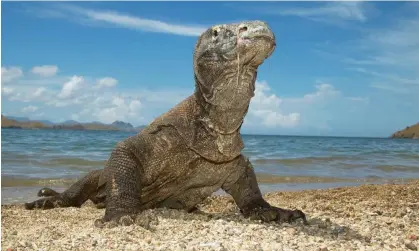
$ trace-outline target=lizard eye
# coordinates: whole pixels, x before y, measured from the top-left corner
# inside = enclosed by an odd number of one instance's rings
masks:
[[[213,38],[215,38],[219,35],[220,29],[220,28],[221,27],[217,26],[213,28],[212,29],[212,34]]]

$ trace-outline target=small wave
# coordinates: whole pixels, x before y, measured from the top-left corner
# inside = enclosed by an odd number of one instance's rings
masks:
[[[284,176],[276,175],[261,173],[257,173],[256,176],[259,184],[281,184],[292,183],[296,184],[311,183],[311,184],[316,183],[342,183],[365,182],[404,182],[410,179],[399,179],[395,178],[393,179],[383,178],[376,176],[368,176],[364,178],[356,179],[350,178],[352,179],[335,177],[313,176]]]
[[[373,167],[375,168],[382,171],[387,172],[401,171],[404,172],[419,172],[419,165],[415,167],[416,166],[411,166],[393,165],[380,165]]]
[[[280,158],[272,159],[257,159],[253,160],[253,163],[258,164],[281,164],[288,165],[307,164],[323,162],[342,161],[350,161],[357,160],[361,159],[359,157],[349,156],[331,156],[329,157],[316,157],[294,158],[290,158],[278,159]]]
[[[74,183],[79,179],[75,178],[66,178],[44,179],[38,179],[32,178],[28,179],[15,177],[6,176],[1,177],[1,186],[4,187],[21,187],[42,186],[52,186],[50,185],[59,186],[69,186]]]
[[[102,167],[106,164],[106,160],[91,160],[80,158],[53,158],[55,159],[51,159],[46,162],[42,162],[49,165],[71,166],[85,166],[98,167]]]
[[[324,183],[341,182],[350,181],[350,179],[339,178],[335,177],[330,177],[308,176],[286,176],[276,175],[264,173],[258,173],[256,174],[258,182],[262,184],[270,184],[291,183]]]
[[[404,159],[413,160],[418,160],[419,162],[419,154],[415,154],[411,153],[413,154],[403,153],[399,153],[395,155],[398,157],[400,157]]]
[[[76,158],[70,158],[66,157],[58,158],[36,159],[33,157],[26,156],[22,156],[18,158],[12,158],[8,157],[2,159],[2,165],[13,164],[18,164],[31,166],[50,167],[60,167],[58,166],[67,167],[76,167],[74,168],[83,167],[81,168],[90,167],[95,168],[100,167],[104,167],[107,161],[105,160],[92,160],[75,157]]]
[[[344,169],[349,169],[347,170],[362,168],[367,168],[379,170],[381,171],[390,173],[399,171],[400,172],[419,172],[419,165],[417,166],[397,165],[377,165],[369,164],[363,163],[365,164],[340,163],[338,167]]]

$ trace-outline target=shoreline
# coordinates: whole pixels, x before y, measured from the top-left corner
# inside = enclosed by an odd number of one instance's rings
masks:
[[[354,179],[349,179],[334,177],[310,176],[287,176],[271,175],[263,173],[257,173],[257,180],[262,194],[273,192],[304,191],[311,190],[347,187],[353,187],[372,184],[405,184],[412,181],[419,180],[418,178],[411,178],[407,179],[403,178],[376,178]],[[28,178],[28,184],[15,184],[8,180],[2,181],[2,185],[1,189],[2,193],[1,201],[1,205],[7,205],[26,202],[35,200],[39,198],[36,195],[39,190],[45,187],[51,188],[59,192],[63,192],[65,190],[79,179],[69,179],[64,183],[56,183],[62,180],[55,180],[43,179],[44,182],[34,183],[30,183]],[[213,193],[213,195],[227,195],[221,189]]]
[[[290,224],[260,223],[248,220],[241,216],[230,196],[214,195],[208,198],[200,207],[201,213],[188,214],[182,211],[162,209],[147,210],[140,214],[136,226],[97,229],[93,225],[94,220],[103,217],[104,210],[95,209],[90,202],[79,208],[62,208],[42,211],[38,210],[30,211],[24,210],[22,204],[2,205],[2,250],[9,248],[55,250],[73,249],[78,250],[249,250],[402,250],[416,250],[419,246],[419,178],[404,184],[363,185],[350,187],[296,191],[268,192],[263,197],[273,205],[285,208],[298,208],[306,213],[310,226],[305,226],[300,222]]]

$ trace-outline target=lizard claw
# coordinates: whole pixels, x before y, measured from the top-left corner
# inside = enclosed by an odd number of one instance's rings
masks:
[[[255,220],[261,220],[264,222],[270,222],[274,221],[280,223],[286,222],[287,223],[295,222],[298,219],[302,219],[304,225],[308,225],[308,222],[304,213],[300,210],[289,210],[276,207],[269,207],[267,208],[258,208],[253,210],[250,214],[250,219]]]
[[[95,220],[94,225],[94,226],[98,228],[102,228],[106,227],[108,228],[112,228],[120,226],[129,226],[135,223],[135,219],[134,217],[129,215],[124,215],[126,216],[123,216],[118,219],[113,219],[109,221],[104,221],[103,219],[99,219]]]
[[[94,223],[95,227],[102,228],[106,226],[106,227],[111,228],[119,226],[129,226],[135,223],[136,221],[136,216],[138,216],[134,213],[121,213],[123,212],[115,214],[112,216],[106,216],[102,219],[96,219]]]
[[[277,221],[281,222],[285,222],[289,223],[294,222],[298,219],[301,219],[304,225],[308,225],[308,222],[304,213],[300,210],[286,210],[278,208],[280,211],[278,217],[279,217]]]
[[[45,210],[47,209],[51,209],[57,206],[60,202],[56,197],[50,197],[41,199],[31,202],[25,203],[24,205],[26,210],[41,209]]]

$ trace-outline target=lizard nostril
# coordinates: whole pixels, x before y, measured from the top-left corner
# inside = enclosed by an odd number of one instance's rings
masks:
[[[241,33],[247,31],[248,27],[247,29],[247,26],[244,26],[239,29],[239,33]]]

